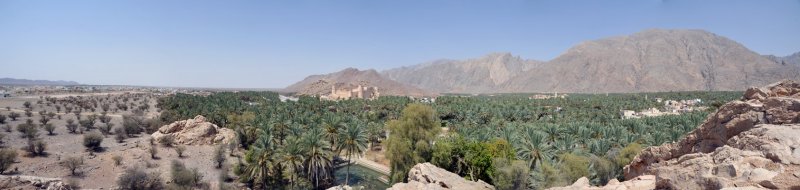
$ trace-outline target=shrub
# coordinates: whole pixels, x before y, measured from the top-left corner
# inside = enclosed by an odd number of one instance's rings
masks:
[[[66,127],[69,132],[74,134],[76,133],[78,128],[78,124],[74,123],[74,121],[73,119],[69,119],[65,122],[67,122]]]
[[[11,112],[8,117],[12,119],[12,121],[16,121],[19,116],[20,118],[20,114],[15,112]]]
[[[171,147],[173,144],[175,140],[174,141],[174,136],[170,135],[165,135],[158,139],[159,142],[162,146],[167,147]]]
[[[514,160],[509,163],[509,160],[505,159],[495,159],[493,164],[496,168],[494,174],[493,172],[492,180],[495,186],[499,189],[519,190],[526,189],[527,187],[529,168],[525,162],[520,160]]]
[[[219,145],[215,147],[213,158],[216,164],[216,168],[221,168],[221,167],[225,161],[226,157],[225,156],[225,150],[223,146]]]
[[[126,131],[122,128],[118,127],[114,129],[115,138],[118,143],[122,143],[125,139],[127,135],[125,132]]]
[[[173,148],[175,149],[175,150],[178,155],[179,158],[182,158],[183,156],[183,154],[186,149],[186,147],[182,145],[180,145]]]
[[[32,117],[33,113],[28,109],[29,110],[25,110],[24,114],[28,117]]]
[[[80,168],[84,163],[84,159],[83,161],[82,157],[67,157],[63,162],[64,167],[67,168],[72,176],[76,175],[76,170]]]
[[[6,120],[6,116],[1,114],[0,115],[0,124],[5,124]]]
[[[123,159],[122,157],[118,155],[114,155],[113,157],[112,155],[112,160],[113,160],[115,165],[117,166],[121,165]]]
[[[562,162],[560,171],[564,174],[564,177],[566,177],[565,181],[575,181],[580,178],[585,176],[589,176],[589,159],[586,157],[569,153],[562,155]]]
[[[85,147],[86,147],[91,151],[98,151],[102,148],[100,147],[104,137],[100,134],[95,132],[93,133],[88,133],[84,135],[83,143]]]
[[[23,104],[24,107],[27,108],[31,108],[31,102],[29,101],[25,101]]]
[[[23,123],[24,124],[19,124],[17,127],[17,131],[18,131],[23,134],[22,135],[23,138],[27,138],[32,139],[38,137],[38,128],[35,124],[31,124]]]
[[[55,126],[49,123],[48,124],[44,124],[43,126],[48,133],[48,135],[54,135]]]
[[[50,119],[43,115],[42,115],[39,121],[42,125],[47,124],[50,120]]]
[[[184,164],[177,160],[173,160],[171,164],[171,172],[172,179],[174,184],[179,187],[184,188],[196,187],[201,181],[203,177],[201,173],[195,168],[190,169],[186,168]]]
[[[122,175],[121,174],[117,181],[117,186],[122,190],[159,190],[164,189],[163,183],[158,173],[148,173],[143,169],[139,167],[132,167],[125,170]]]
[[[45,154],[45,152],[47,145],[44,141],[40,140],[37,140],[33,142],[33,153],[40,156]]]
[[[113,123],[106,123],[102,125],[99,128],[99,129],[103,135],[107,135],[110,134],[112,129],[114,125]]]
[[[3,174],[6,170],[10,168],[11,166],[15,161],[17,157],[17,153],[16,150],[11,149],[7,148],[2,148],[4,149],[0,149],[0,174]]]
[[[79,120],[79,124],[83,127],[84,130],[89,131],[90,131],[95,128],[94,126],[96,121],[90,116],[88,116],[87,119],[83,120]]]
[[[633,159],[642,149],[641,145],[637,143],[631,143],[622,149],[619,154],[615,157],[615,161],[616,163],[619,167],[623,167],[626,165],[630,164],[630,163]]]

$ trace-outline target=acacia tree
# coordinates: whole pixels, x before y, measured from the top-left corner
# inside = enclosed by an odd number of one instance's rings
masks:
[[[386,156],[390,161],[391,172],[390,179],[393,182],[400,182],[404,181],[409,169],[415,164],[428,161],[431,157],[431,143],[441,129],[438,119],[435,112],[431,107],[420,104],[411,104],[403,110],[400,118],[396,120],[392,120],[388,122],[390,134],[387,140],[387,147]]]

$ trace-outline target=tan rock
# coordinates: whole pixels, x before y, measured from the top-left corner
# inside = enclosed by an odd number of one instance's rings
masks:
[[[655,175],[657,188],[678,189],[718,189],[734,187],[785,189],[800,186],[800,180],[783,180],[793,172],[787,169],[800,163],[800,111],[800,84],[793,81],[783,81],[760,88],[751,88],[746,91],[742,100],[730,102],[720,107],[716,113],[710,114],[704,123],[678,142],[647,148],[634,158],[632,162],[624,168],[626,178],[631,179],[643,175]]]
[[[408,183],[398,183],[386,190],[416,190],[418,189],[433,190],[494,190],[495,188],[487,183],[480,180],[476,182],[466,180],[458,175],[437,167],[429,163],[422,163],[414,166],[408,173]]]
[[[168,135],[175,137],[175,142],[179,144],[194,145],[202,145],[226,143],[232,141],[235,137],[233,130],[225,128],[221,128],[214,124],[209,122],[206,122],[205,117],[199,115],[192,119],[174,122],[168,125],[163,126],[156,132],[151,135],[156,140]]]
[[[50,178],[34,176],[26,176],[18,175],[10,176],[0,175],[0,189],[26,189],[49,190],[69,190],[74,189],[58,178]]]

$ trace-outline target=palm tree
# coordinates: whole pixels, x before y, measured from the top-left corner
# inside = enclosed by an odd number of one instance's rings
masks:
[[[296,176],[302,173],[302,166],[304,158],[300,138],[293,137],[289,137],[285,139],[285,143],[282,149],[281,156],[280,160],[284,163],[291,167],[292,171],[290,174],[290,183],[293,189],[296,182]]]
[[[320,182],[329,178],[330,170],[332,166],[331,161],[332,153],[330,144],[326,141],[324,132],[321,127],[315,127],[304,135],[301,140],[302,142],[303,152],[305,152],[305,159],[303,163],[308,179],[314,184],[315,188],[318,187]]]
[[[252,181],[255,187],[267,187],[272,175],[271,169],[277,164],[272,157],[274,152],[274,145],[272,142],[272,137],[270,133],[263,132],[254,146],[251,146],[251,152],[246,155],[245,159],[248,163],[244,170],[242,177],[243,181]]]
[[[361,126],[357,125],[351,125],[346,127],[342,134],[341,132],[338,139],[341,141],[337,145],[337,150],[344,151],[347,156],[348,161],[351,161],[352,155],[359,155],[363,153],[366,149],[367,139],[365,132]],[[346,176],[345,185],[348,185],[350,164],[348,164]]]
[[[551,153],[551,149],[549,145],[546,141],[546,135],[539,132],[532,128],[528,128],[523,135],[520,141],[520,145],[517,151],[519,157],[529,161],[529,167],[534,168],[536,164],[542,162],[543,159],[548,159],[552,156]]]

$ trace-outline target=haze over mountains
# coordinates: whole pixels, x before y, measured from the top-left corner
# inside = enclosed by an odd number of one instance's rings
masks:
[[[703,30],[674,30],[652,29],[625,36],[621,36],[583,42],[573,47],[554,59],[546,62],[526,59],[506,53],[493,53],[480,58],[464,60],[439,60],[427,63],[386,70],[379,74],[349,76],[342,80],[338,80],[334,77],[328,77],[330,83],[360,81],[370,81],[377,78],[382,82],[373,84],[382,89],[408,89],[412,86],[429,92],[448,93],[551,92],[584,93],[680,91],[729,90],[739,90],[753,86],[760,86],[784,79],[800,79],[800,53],[784,57],[764,56],[754,52],[735,41]],[[308,85],[319,79],[312,76],[287,88],[288,91],[299,92],[312,87]],[[390,85],[395,81],[408,85]],[[391,90],[395,92],[404,92],[404,90]]]
[[[5,78],[0,78],[0,84],[9,85],[81,85],[80,83],[73,81],[67,81],[59,80],[55,81],[45,80],[31,80],[25,79]]]

